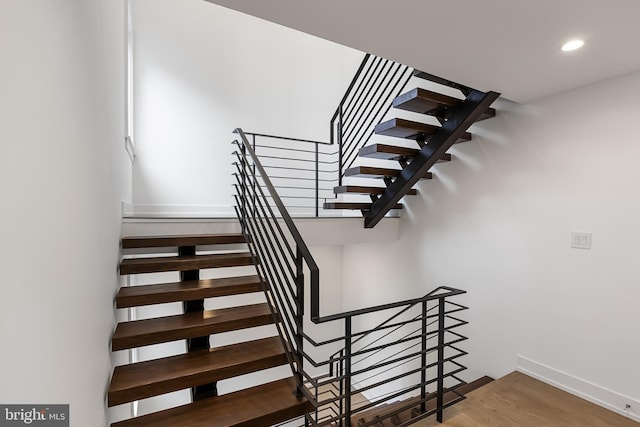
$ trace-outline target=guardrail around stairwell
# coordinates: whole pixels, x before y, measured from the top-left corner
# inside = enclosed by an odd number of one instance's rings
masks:
[[[326,142],[260,133],[244,132],[253,150],[263,166],[268,172],[272,183],[289,212],[299,216],[320,216],[321,200],[333,198],[333,189],[338,183],[337,154],[336,147]],[[270,204],[275,206],[270,194],[266,192],[266,196],[271,199]]]
[[[381,121],[391,108],[393,98],[399,95],[413,75],[413,68],[399,63],[370,54],[366,54],[335,111],[330,122],[330,143],[338,145],[339,185],[341,185],[344,173],[354,162],[358,154],[358,150],[366,144],[374,133],[374,128]]]
[[[449,300],[465,292],[447,287],[441,287],[420,298],[330,315],[320,315],[320,271],[309,249],[306,245],[247,136],[241,129],[236,129],[235,171],[236,211],[260,276],[280,335],[287,352],[290,367],[297,381],[298,393],[311,401],[317,409],[306,417],[305,423],[320,426],[350,426],[351,420],[360,420],[363,427],[378,422],[367,419],[367,414],[386,402],[403,401],[383,416],[401,419],[408,411],[412,423],[435,413],[440,421],[443,409],[464,397],[459,395],[445,401],[445,392],[455,394],[456,388],[465,383],[458,375],[465,368],[458,359],[467,353],[456,345],[467,338],[455,330],[467,323],[455,314],[467,308]]]

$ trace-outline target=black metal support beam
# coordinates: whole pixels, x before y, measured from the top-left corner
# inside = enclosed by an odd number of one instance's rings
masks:
[[[217,388],[217,382],[196,386],[191,389],[192,398],[193,402],[210,397],[214,397],[218,395]],[[193,352],[210,348],[210,340],[209,336],[204,336],[187,339],[187,352]],[[204,312],[204,299],[198,299],[200,300],[184,301],[183,306],[184,313]],[[188,281],[199,280],[199,270],[189,270],[180,272],[180,281]],[[179,256],[187,256],[196,254],[196,246],[180,246],[178,249]]]
[[[296,374],[298,378],[298,386],[296,390],[296,394],[299,398],[303,396],[303,391],[301,386],[304,382],[304,337],[304,330],[303,326],[304,318],[304,264],[303,266],[304,260],[299,248],[296,248],[296,256],[295,260],[296,274],[295,280],[297,297],[295,303],[296,316],[295,323],[296,327],[295,340],[295,346],[297,354],[298,364]]]
[[[425,174],[488,108],[501,94],[494,92],[484,93],[473,89],[468,97],[452,116],[446,121],[442,127],[429,141],[389,187],[385,191],[366,214],[364,220],[364,228],[373,228],[396,204]]]

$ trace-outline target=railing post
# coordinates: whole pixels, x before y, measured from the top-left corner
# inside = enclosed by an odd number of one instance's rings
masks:
[[[256,169],[255,163],[251,165],[251,173],[253,178],[252,181],[252,195],[253,193],[252,200],[252,206],[256,206],[256,200],[257,196],[256,187],[257,184]],[[254,153],[256,153],[256,134],[252,135],[252,148]]]
[[[344,373],[345,375],[344,366],[344,350],[340,350],[339,373],[340,378],[339,385],[339,394],[340,398],[338,402],[339,402],[339,414],[343,414],[344,412],[343,398],[342,397],[344,394],[344,386],[345,380]],[[343,421],[341,417],[339,420],[339,427],[343,427]]]
[[[315,146],[315,217],[319,217],[319,144],[316,143]]]
[[[437,421],[443,423],[444,386],[444,357],[445,335],[445,300],[442,296],[438,301],[439,306],[438,315],[438,340],[437,351],[438,355],[437,366]]]
[[[427,354],[426,355],[427,347],[427,302],[425,299],[422,303],[422,328],[421,351],[421,395],[421,402],[420,409],[421,413],[426,413],[426,376]]]
[[[242,173],[241,182],[241,195],[242,205],[241,207],[243,219],[243,228],[246,228],[247,224],[247,219],[248,215],[247,210],[247,196],[246,192],[247,180],[247,165],[246,148],[243,141],[241,139],[240,144],[241,160],[241,175]]]
[[[340,104],[338,112],[337,134],[338,138],[338,186],[342,185],[343,151],[343,134],[342,130],[343,108],[342,104]]]
[[[351,375],[352,333],[352,316],[345,317],[345,388],[344,392],[345,406],[344,410],[346,425],[347,427],[351,427],[351,410],[352,412],[351,403]]]
[[[302,388],[303,384],[303,363],[304,359],[303,338],[304,295],[304,282],[303,259],[299,246],[296,246],[296,257],[295,261],[296,271],[296,317],[295,321],[296,325],[296,333],[295,337],[296,343],[297,367],[298,386],[296,392],[298,398],[303,396]]]

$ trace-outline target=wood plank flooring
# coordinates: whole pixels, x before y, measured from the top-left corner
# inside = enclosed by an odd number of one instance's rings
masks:
[[[584,400],[518,372],[514,372],[504,377],[468,394],[466,400],[446,410],[443,424],[438,424],[435,420],[435,416],[415,424],[416,427],[553,427],[640,427],[639,423]]]

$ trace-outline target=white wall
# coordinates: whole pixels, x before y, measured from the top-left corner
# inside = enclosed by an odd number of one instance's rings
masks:
[[[3,152],[0,162],[0,186],[3,202],[0,226],[3,281],[0,291],[0,339],[2,343],[0,358],[0,403],[71,404],[71,426],[105,426],[105,392],[111,371],[110,337],[114,324],[113,298],[116,290],[120,219],[119,204],[130,195],[130,172],[123,146],[124,113],[123,104],[124,5],[122,1],[102,0],[82,1],[8,0],[0,5],[0,47],[4,60],[0,72],[0,124]]]
[[[474,141],[452,147],[453,162],[436,166],[434,181],[419,184],[419,196],[407,199],[398,242],[387,246],[368,244],[344,248],[343,266],[359,266],[345,275],[345,307],[382,302],[394,296],[418,296],[441,284],[466,289],[469,293],[461,300],[471,306],[468,317],[470,379],[485,374],[498,377],[519,368],[624,413],[624,403],[630,403],[637,420],[640,409],[640,339],[638,334],[640,290],[637,242],[640,237],[640,146],[635,125],[640,114],[637,96],[640,91],[639,73],[524,105],[501,102],[497,118],[473,126]],[[593,232],[592,250],[570,248],[570,232]],[[363,291],[377,288],[377,296]]]
[[[147,210],[231,215],[232,155],[233,128],[240,127],[248,131],[325,141],[329,140],[329,121],[362,57],[362,53],[200,0],[136,0],[134,21],[135,41],[135,138],[137,158],[134,171],[134,202]]]

